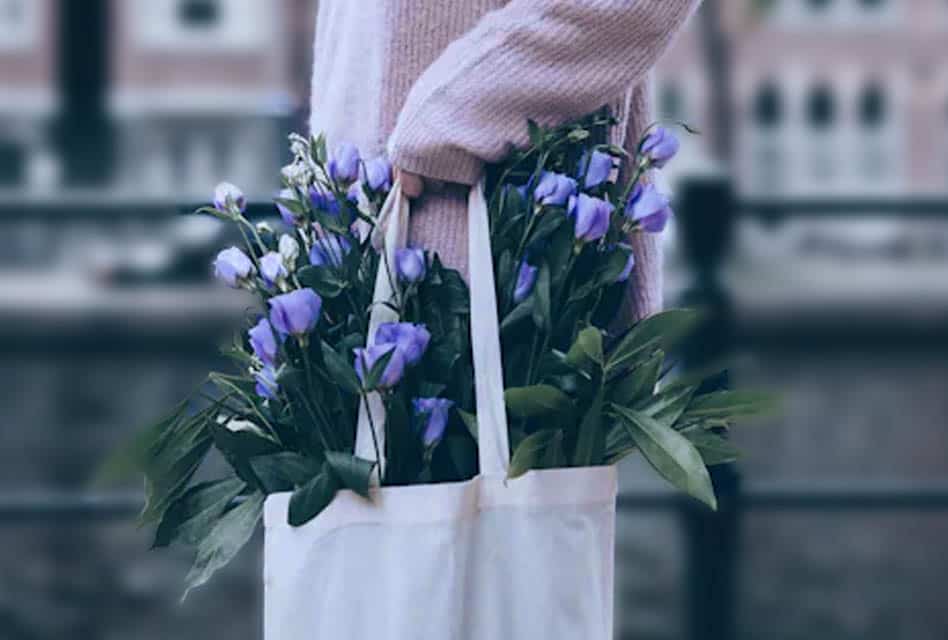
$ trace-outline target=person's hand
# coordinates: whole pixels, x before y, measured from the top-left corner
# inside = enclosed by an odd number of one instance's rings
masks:
[[[422,195],[426,189],[437,192],[443,189],[444,183],[440,181],[430,179],[414,173],[394,167],[394,177],[401,182],[402,192],[408,199],[417,199]]]

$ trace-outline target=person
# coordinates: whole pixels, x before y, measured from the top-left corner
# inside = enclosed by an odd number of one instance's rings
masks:
[[[617,143],[632,150],[650,122],[650,71],[701,0],[347,0],[320,0],[315,35],[310,126],[312,133],[325,132],[330,147],[344,141],[356,144],[365,158],[387,152],[409,197],[414,197],[409,242],[439,253],[444,263],[466,273],[466,189],[477,182],[485,164],[503,159],[511,145],[528,145],[528,118],[544,125],[557,125],[609,105],[620,120]],[[623,310],[623,318],[632,321],[661,310],[661,251],[658,237],[639,233],[632,241],[637,262]]]

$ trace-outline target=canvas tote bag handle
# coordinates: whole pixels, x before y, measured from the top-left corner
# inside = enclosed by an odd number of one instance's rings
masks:
[[[493,265],[490,244],[488,213],[482,181],[470,190],[468,208],[469,267],[471,306],[471,336],[473,355],[480,469],[482,474],[507,474],[510,459],[507,422],[503,392],[502,366]],[[378,247],[384,237],[385,254],[376,279],[373,310],[370,317],[369,338],[371,344],[379,324],[398,321],[396,313],[388,306],[380,303],[396,299],[395,251],[407,245],[409,218],[409,204],[397,180],[381,210],[374,240]],[[356,456],[369,460],[377,460],[372,431],[372,423],[376,426],[378,445],[383,459],[377,462],[384,467],[384,406],[378,393],[368,395],[368,411],[364,402],[360,407],[355,449]]]

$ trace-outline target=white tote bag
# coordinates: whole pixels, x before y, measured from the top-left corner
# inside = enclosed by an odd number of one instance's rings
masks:
[[[469,217],[472,330],[481,475],[464,483],[372,489],[372,502],[343,490],[319,516],[299,529],[287,525],[289,494],[271,495],[265,506],[265,640],[609,640],[612,636],[616,475],[613,467],[535,471],[513,481],[506,478],[510,455],[503,392],[499,335],[486,206],[481,186],[471,191]],[[382,215],[387,219],[386,248],[390,253],[406,239],[409,206],[396,185]],[[362,415],[357,434],[356,454],[375,460],[368,422]],[[388,277],[377,280],[376,299],[390,299]],[[385,305],[376,305],[369,332],[385,319]],[[372,412],[382,410],[376,401]]]

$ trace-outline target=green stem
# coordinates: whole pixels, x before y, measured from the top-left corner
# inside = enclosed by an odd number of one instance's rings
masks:
[[[366,391],[363,389],[360,394],[365,408],[369,423],[376,457],[376,465],[379,481],[379,486],[382,486],[383,481],[382,472],[382,458],[377,434],[373,416],[370,408]]]

